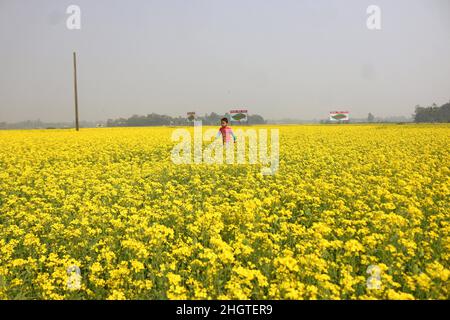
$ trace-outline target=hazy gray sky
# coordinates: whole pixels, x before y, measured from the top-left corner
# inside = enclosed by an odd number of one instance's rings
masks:
[[[39,118],[44,121],[72,121],[73,114],[72,51],[78,52],[80,113],[81,120],[99,120],[154,112],[172,115],[185,115],[186,111],[226,113],[231,108],[246,108],[267,118],[277,119],[288,117],[304,119],[325,118],[330,110],[348,109],[353,117],[366,117],[369,111],[378,116],[402,115],[409,116],[416,104],[428,105],[434,102],[441,104],[450,100],[450,1],[446,0],[328,0],[121,0],[70,0],[0,0],[0,121],[16,121]],[[71,3],[81,7],[81,30],[67,30],[66,25],[66,9]],[[368,30],[366,9],[373,3],[381,8],[381,30]]]

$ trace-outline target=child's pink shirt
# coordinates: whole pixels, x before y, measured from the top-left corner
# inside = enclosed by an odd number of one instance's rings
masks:
[[[224,143],[232,141],[231,140],[231,138],[232,136],[235,141],[236,139],[236,138],[231,128],[232,127],[227,126],[225,127],[220,127],[217,136],[222,135],[223,141]]]

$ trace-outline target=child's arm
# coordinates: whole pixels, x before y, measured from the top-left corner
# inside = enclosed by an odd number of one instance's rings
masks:
[[[232,136],[235,143],[237,138],[231,128],[230,131],[230,133]]]
[[[216,139],[220,137],[221,135],[221,131],[219,130],[215,138]]]

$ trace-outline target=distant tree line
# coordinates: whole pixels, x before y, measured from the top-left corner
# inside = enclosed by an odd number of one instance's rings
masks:
[[[153,113],[145,115],[134,115],[129,118],[108,119],[106,123],[106,127],[125,127],[148,126],[180,126],[189,125],[191,122],[185,117],[180,116],[176,117]],[[427,107],[416,106],[413,116],[413,120],[417,123],[450,123],[450,102],[439,107],[435,104]],[[15,123],[8,123],[0,120],[0,129],[36,129],[71,128],[75,127],[73,122],[43,122],[39,120],[28,120]],[[248,124],[264,124],[266,123],[277,124],[290,123],[288,124],[301,123],[335,123],[328,120],[302,120],[296,119],[266,120],[261,116],[256,114],[248,116]],[[410,122],[411,119],[404,117],[392,117],[384,118],[376,117],[371,113],[364,119],[351,118],[349,122],[356,123],[367,122],[371,123],[375,122],[379,123],[386,122]],[[214,112],[201,116],[197,115],[196,119],[202,121],[204,125],[218,125],[221,118],[226,117],[230,119],[229,113],[223,114],[218,114]],[[105,122],[81,121],[80,126],[85,128],[105,126]]]
[[[435,104],[428,107],[422,107],[418,105],[415,109],[414,120],[417,123],[431,122],[432,123],[450,123],[450,102],[449,102],[439,107]]]
[[[187,125],[191,122],[185,117],[177,116],[179,117],[173,117],[166,115],[162,115],[154,113],[144,115],[134,115],[128,118],[108,119],[106,123],[106,127],[128,127],[151,126],[168,126],[172,125],[176,126]],[[204,125],[220,125],[220,119],[224,117],[230,118],[228,114],[221,115],[213,112],[202,116],[197,116],[195,120],[201,120]],[[265,124],[266,122],[262,116],[258,115],[248,115],[248,124]]]

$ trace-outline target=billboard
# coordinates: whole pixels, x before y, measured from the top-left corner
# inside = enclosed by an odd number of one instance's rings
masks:
[[[229,115],[230,113],[230,119],[231,121],[242,122],[248,122],[248,110],[241,109],[239,110],[230,110]]]
[[[332,121],[348,121],[349,119],[349,112],[347,111],[331,111],[329,114],[329,120]]]

